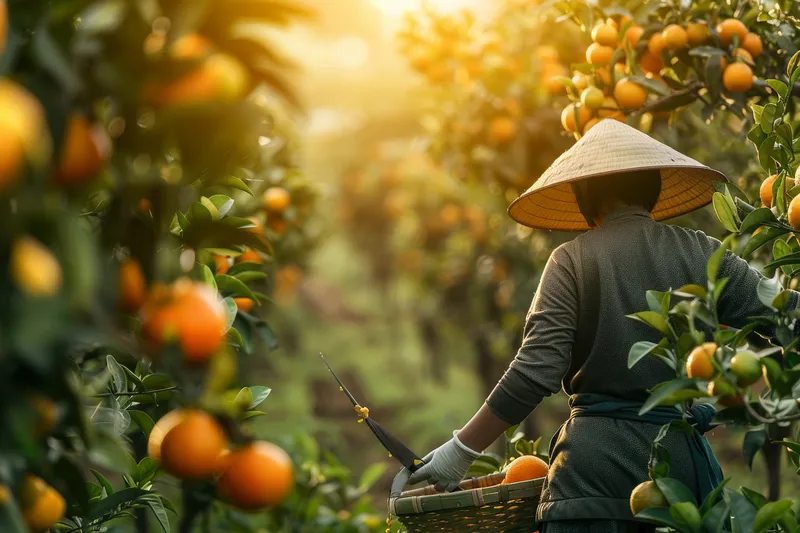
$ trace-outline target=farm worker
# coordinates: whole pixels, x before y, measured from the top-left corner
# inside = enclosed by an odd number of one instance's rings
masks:
[[[708,259],[722,244],[701,232],[656,222],[696,210],[712,201],[713,181],[725,180],[725,176],[618,121],[604,119],[554,162],[532,187],[513,202],[508,212],[515,221],[533,228],[567,231],[586,231],[551,254],[525,322],[523,343],[503,377],[478,412],[452,439],[425,457],[425,465],[411,476],[410,483],[429,480],[440,490],[454,490],[474,459],[508,428],[523,421],[545,397],[565,389],[572,413],[550,442],[551,462],[537,514],[543,533],[605,533],[655,531],[652,526],[635,521],[629,503],[632,490],[648,478],[649,449],[661,426],[683,416],[673,407],[660,407],[640,417],[639,410],[655,385],[675,378],[675,371],[653,356],[628,369],[628,349],[637,341],[660,342],[662,334],[625,316],[647,309],[646,290],[668,291],[689,284],[706,285]],[[708,404],[693,406],[688,418],[697,433],[670,432],[665,442],[670,456],[670,476],[686,484],[700,501],[722,481],[722,470],[702,433],[708,430],[715,409]],[[719,303],[720,321],[738,329],[746,324],[748,317],[772,314],[754,295],[762,276],[737,255],[727,252],[718,276],[730,278]]]

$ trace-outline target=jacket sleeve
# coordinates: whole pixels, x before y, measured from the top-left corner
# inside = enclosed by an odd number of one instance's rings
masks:
[[[561,380],[569,369],[572,347],[575,339],[578,317],[578,296],[575,272],[572,261],[562,247],[553,252],[543,272],[538,289],[526,318],[522,343],[513,361],[487,400],[487,405],[495,415],[505,422],[514,425],[525,419],[545,397],[557,392],[561,387]]]

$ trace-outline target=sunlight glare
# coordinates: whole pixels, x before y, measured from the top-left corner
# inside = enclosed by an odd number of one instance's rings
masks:
[[[464,8],[476,5],[476,0],[368,0],[386,16],[392,18],[398,18],[408,12],[420,10],[425,4],[438,12],[452,12]]]

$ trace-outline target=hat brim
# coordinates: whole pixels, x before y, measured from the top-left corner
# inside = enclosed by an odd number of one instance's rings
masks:
[[[725,174],[700,164],[681,166],[642,166],[595,173],[562,180],[542,187],[533,187],[511,203],[508,210],[509,216],[518,223],[532,228],[565,231],[583,231],[591,229],[581,213],[571,184],[578,181],[637,171],[652,170],[660,171],[662,183],[661,192],[652,213],[654,220],[665,220],[685,214],[708,205],[712,200],[714,190],[713,183],[719,181],[727,181]]]

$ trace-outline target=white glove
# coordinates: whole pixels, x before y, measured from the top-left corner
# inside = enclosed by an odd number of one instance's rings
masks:
[[[439,492],[452,491],[458,488],[460,482],[476,458],[482,454],[472,450],[463,444],[457,437],[458,431],[454,431],[452,439],[428,454],[423,460],[425,464],[411,475],[408,484],[415,484],[426,480],[431,482]]]

